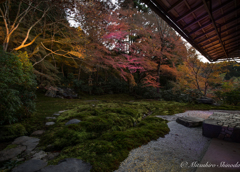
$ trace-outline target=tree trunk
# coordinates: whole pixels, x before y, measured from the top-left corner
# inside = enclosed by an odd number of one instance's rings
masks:
[[[157,81],[160,85],[160,72],[161,62],[159,62],[157,69]],[[157,87],[157,93],[159,93],[159,87]]]
[[[209,84],[205,83],[204,94],[205,98],[206,96],[208,85]]]
[[[99,70],[97,66],[96,77],[96,85],[98,85]]]
[[[62,73],[63,77],[65,77],[64,74],[64,70],[63,69],[64,63],[62,63]]]
[[[78,78],[78,82],[80,80],[81,68],[79,66]]]

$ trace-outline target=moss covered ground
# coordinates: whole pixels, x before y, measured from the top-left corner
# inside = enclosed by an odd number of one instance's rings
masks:
[[[36,102],[37,110],[34,115],[18,124],[24,127],[22,134],[29,135],[34,131],[41,129],[47,130],[41,138],[40,146],[47,151],[59,151],[60,155],[48,163],[51,164],[56,164],[61,160],[68,157],[78,158],[90,163],[93,166],[92,171],[112,171],[118,168],[121,162],[126,158],[131,150],[147,143],[152,140],[162,137],[170,131],[165,120],[155,117],[157,115],[171,115],[189,110],[208,110],[213,109],[240,110],[239,106],[215,106],[162,101],[152,100],[139,100],[127,95],[114,95],[90,96],[80,99],[61,99],[45,97],[44,95],[38,93],[38,98]],[[68,110],[57,117],[56,124],[46,128],[45,123],[47,122],[46,118],[61,110]],[[66,125],[64,124],[71,119],[78,119],[82,121],[77,124]]]

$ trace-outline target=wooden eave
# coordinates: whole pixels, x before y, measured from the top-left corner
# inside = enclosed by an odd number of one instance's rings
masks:
[[[172,27],[185,39],[194,47],[204,56],[210,61],[224,60],[233,58],[238,59],[240,55],[240,0],[141,0],[149,7],[168,23]]]

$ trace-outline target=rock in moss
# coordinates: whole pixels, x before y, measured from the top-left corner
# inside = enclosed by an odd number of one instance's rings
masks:
[[[65,124],[65,125],[76,124],[82,121],[77,119],[76,119],[72,119]]]
[[[25,128],[22,124],[18,123],[9,125],[1,126],[0,129],[0,141],[8,140],[13,139],[17,137],[19,137],[25,135],[27,133]]]

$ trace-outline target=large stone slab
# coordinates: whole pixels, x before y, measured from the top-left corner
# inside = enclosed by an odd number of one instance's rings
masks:
[[[202,123],[204,120],[203,118],[186,116],[184,117],[178,117],[176,121],[177,122],[180,124],[181,124],[187,127],[197,127],[202,125]]]
[[[33,159],[28,161],[27,161],[20,165],[16,167],[11,171],[13,172],[35,172],[41,169],[47,165],[47,162],[46,162],[42,160]]]
[[[219,112],[213,112],[215,113],[208,118],[210,119],[205,120],[203,123],[203,128],[202,126],[203,134],[204,136],[212,138],[217,138],[222,139],[228,141],[240,142],[240,114],[234,114]]]
[[[83,161],[79,159],[71,158],[67,158],[66,160],[60,161],[58,165],[51,165],[44,168],[39,171],[40,172],[90,172],[90,171],[92,167],[90,164]]]
[[[26,153],[30,153],[38,144],[40,140],[40,139],[32,137],[25,136],[21,136],[23,137],[16,138],[12,144],[16,144],[25,146],[27,147],[26,152]]]
[[[24,151],[25,151],[27,147],[26,146],[18,145],[17,147],[9,149],[5,149],[1,151],[0,152],[0,162],[3,161],[9,160],[15,157],[20,154]]]
[[[65,125],[76,124],[82,121],[77,119],[76,119],[72,119],[68,121]]]
[[[27,141],[28,139],[29,141],[29,137],[27,136],[22,136],[17,138],[14,140],[15,141],[11,143],[13,144],[21,144]]]

